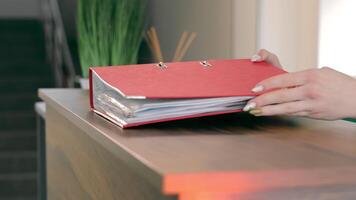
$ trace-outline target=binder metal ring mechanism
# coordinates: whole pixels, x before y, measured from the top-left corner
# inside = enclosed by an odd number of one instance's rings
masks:
[[[212,67],[212,65],[207,61],[201,61],[200,64],[204,66],[206,68]]]
[[[208,61],[200,61],[199,63],[206,68],[208,68],[212,67],[212,63],[211,65]],[[165,69],[169,67],[165,64],[166,63],[161,62],[159,62],[156,66],[160,68],[161,69]]]
[[[165,69],[169,67],[165,64],[166,63],[161,62],[159,62],[156,66],[160,68],[161,69]]]

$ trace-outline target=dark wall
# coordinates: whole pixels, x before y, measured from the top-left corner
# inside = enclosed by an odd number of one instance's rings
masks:
[[[76,22],[77,4],[77,0],[61,0],[59,1],[61,12],[62,10],[63,19],[68,37],[71,39],[76,38]]]

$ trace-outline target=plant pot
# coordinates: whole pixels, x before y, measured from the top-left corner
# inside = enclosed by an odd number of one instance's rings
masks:
[[[89,79],[87,78],[80,78],[79,81],[81,88],[85,90],[89,90]]]

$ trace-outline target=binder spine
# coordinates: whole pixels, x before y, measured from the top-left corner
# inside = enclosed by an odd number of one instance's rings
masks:
[[[90,105],[91,109],[94,109],[94,102],[93,97],[94,99],[93,94],[93,81],[92,70],[90,67],[89,72],[89,91],[90,99],[89,97]]]

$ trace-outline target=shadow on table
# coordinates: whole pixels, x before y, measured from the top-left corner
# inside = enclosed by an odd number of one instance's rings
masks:
[[[247,113],[236,113],[234,114],[230,114],[214,116],[196,118],[152,124],[135,127],[124,129],[123,133],[127,134],[129,136],[142,136],[141,133],[146,135],[144,136],[161,135],[164,131],[167,135],[186,134],[242,134],[243,130],[256,130],[255,133],[257,134],[264,133],[264,131],[269,129],[278,127],[279,128],[292,128],[300,126],[298,120],[289,118],[281,117],[255,117]]]

